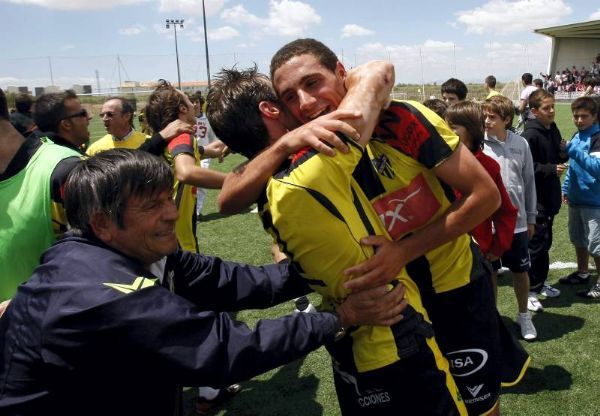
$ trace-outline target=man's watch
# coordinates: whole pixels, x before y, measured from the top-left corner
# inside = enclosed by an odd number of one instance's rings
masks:
[[[346,336],[346,329],[342,324],[341,318],[335,310],[334,309],[331,313],[336,317],[338,324],[338,328],[334,334],[334,342],[340,341],[342,339]]]

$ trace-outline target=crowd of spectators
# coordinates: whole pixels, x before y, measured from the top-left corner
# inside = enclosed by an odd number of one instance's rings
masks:
[[[570,68],[566,67],[563,71],[557,70],[555,75],[539,73],[543,80],[543,87],[551,93],[560,92],[585,92],[589,89],[596,93],[600,93],[600,52],[589,67],[581,66],[579,69],[575,64]]]

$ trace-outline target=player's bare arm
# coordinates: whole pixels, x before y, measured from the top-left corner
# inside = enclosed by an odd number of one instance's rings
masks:
[[[222,185],[226,175],[225,173],[197,166],[196,163],[195,158],[188,154],[183,153],[176,156],[174,160],[175,168],[175,173],[176,179],[182,183],[209,189],[219,189]]]

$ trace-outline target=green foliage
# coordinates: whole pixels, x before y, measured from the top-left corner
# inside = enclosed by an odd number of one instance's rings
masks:
[[[597,335],[600,331],[600,304],[577,297],[574,292],[579,288],[559,286],[563,293],[560,298],[543,300],[545,311],[535,315],[534,321],[540,337],[536,342],[524,344],[532,357],[532,364],[521,383],[514,387],[504,389],[501,401],[502,414],[519,416],[558,415],[595,415],[598,411],[594,391],[600,372],[600,361],[596,360]],[[322,348],[303,359],[279,368],[243,383],[243,391],[223,408],[215,410],[215,414],[223,416],[271,416],[280,415],[295,416],[320,415],[333,416],[339,414],[328,353]],[[248,211],[236,216],[225,217],[218,214],[215,201],[218,191],[209,191],[209,196],[198,226],[198,234],[202,251],[228,259],[258,264],[270,262],[270,239],[262,229],[257,214]],[[566,208],[563,208],[555,221],[551,261],[575,262],[575,255],[568,239],[566,224]],[[518,329],[513,322],[517,309],[509,272],[499,278],[498,308],[508,328],[518,337]],[[276,317],[291,313],[294,307],[291,302],[263,311],[245,311],[237,315],[237,319],[244,320],[251,328],[259,319]],[[564,137],[568,139],[574,131],[568,105],[558,104],[557,109],[557,123]],[[226,171],[244,160],[235,154],[220,165],[213,160],[213,168]],[[185,393],[186,414],[192,415],[191,403],[196,393],[194,388]],[[553,284],[571,270],[551,270],[549,282]],[[311,295],[312,301],[318,304],[318,296]]]

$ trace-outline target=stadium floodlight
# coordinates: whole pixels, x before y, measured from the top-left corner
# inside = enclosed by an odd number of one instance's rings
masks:
[[[166,19],[166,29],[170,29],[170,27],[173,27],[174,31],[175,42],[176,60],[177,66],[178,84],[178,88],[181,89],[180,70],[179,60],[178,55],[177,30],[177,26],[179,25],[180,29],[184,29],[184,19]]]

